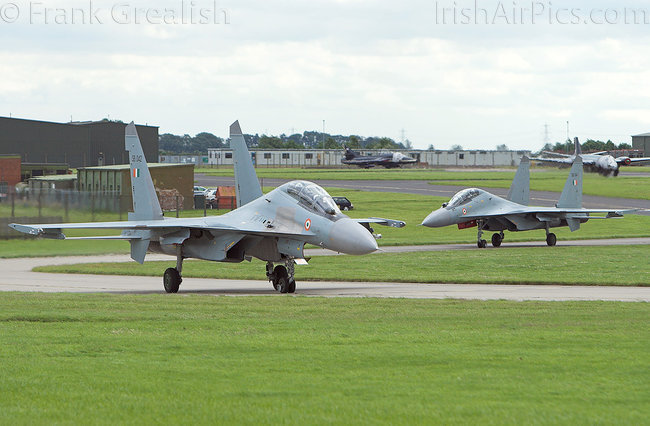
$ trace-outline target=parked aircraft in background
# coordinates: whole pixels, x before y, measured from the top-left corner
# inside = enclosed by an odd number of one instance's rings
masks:
[[[478,227],[477,246],[484,249],[488,243],[481,238],[484,231],[498,231],[492,235],[492,245],[499,248],[504,238],[504,230],[515,232],[540,229],[546,229],[546,241],[549,246],[556,246],[556,235],[550,232],[550,228],[568,226],[572,232],[578,230],[581,224],[591,219],[605,219],[622,217],[624,213],[631,213],[635,210],[582,209],[582,198],[583,164],[579,154],[572,167],[556,207],[528,207],[530,190],[530,161],[525,155],[522,159],[506,199],[499,197],[481,189],[473,188],[466,189],[453,196],[451,200],[425,218],[421,225],[434,228],[457,224],[460,229]],[[605,214],[605,216],[592,216],[592,214]]]
[[[375,252],[378,247],[370,225],[375,224],[397,227],[405,226],[404,222],[378,218],[352,219],[342,213],[326,191],[314,183],[303,181],[291,181],[263,195],[239,123],[235,121],[230,128],[231,147],[233,151],[235,182],[238,208],[224,215],[195,218],[167,218],[163,216],[135,126],[132,122],[126,128],[125,145],[130,157],[133,209],[128,221],[112,222],[27,225],[11,224],[12,229],[28,234],[53,239],[66,239],[61,229],[121,229],[121,235],[114,237],[92,237],[88,239],[122,239],[130,241],[132,258],[142,264],[148,250],[176,256],[176,267],[165,270],[163,282],[167,293],[177,293],[181,282],[183,259],[192,258],[221,262],[241,262],[254,257],[266,262],[266,276],[281,293],[295,293],[294,267],[296,263],[305,263],[304,246],[308,243],[341,253],[360,255]]]
[[[542,151],[546,154],[556,156],[556,158],[540,157],[531,158],[533,161],[558,164],[568,166],[572,165],[577,156],[581,156],[584,165],[588,171],[598,173],[604,176],[618,176],[620,167],[629,165],[633,163],[650,161],[650,157],[642,158],[632,158],[625,156],[615,158],[604,151],[600,152],[586,154],[582,154],[581,146],[577,137],[574,140],[575,151],[573,155],[560,154],[554,152]]]
[[[365,168],[369,168],[377,166],[382,166],[386,168],[396,168],[406,164],[413,164],[417,162],[417,160],[397,152],[389,152],[371,156],[362,156],[357,152],[353,151],[346,146],[344,146],[345,152],[345,156],[342,160],[343,164],[353,165]]]

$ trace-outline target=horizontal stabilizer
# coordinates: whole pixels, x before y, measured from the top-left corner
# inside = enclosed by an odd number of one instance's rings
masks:
[[[386,226],[394,227],[398,228],[402,228],[407,225],[404,221],[392,220],[390,219],[377,218],[373,218],[361,219],[351,219],[361,224],[369,224],[371,223]]]

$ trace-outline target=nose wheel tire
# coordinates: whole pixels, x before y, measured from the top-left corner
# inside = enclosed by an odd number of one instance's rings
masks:
[[[487,241],[482,239],[483,240],[479,240],[477,243],[478,248],[486,248],[487,246]]]
[[[164,273],[163,280],[164,288],[167,293],[178,293],[179,289],[182,279],[180,274],[176,268],[168,268]]]
[[[502,243],[503,239],[503,237],[501,234],[497,233],[496,233],[492,235],[491,242],[494,248],[495,247],[500,247]]]
[[[552,233],[549,233],[546,238],[547,245],[550,246],[555,246],[557,241],[556,235]]]

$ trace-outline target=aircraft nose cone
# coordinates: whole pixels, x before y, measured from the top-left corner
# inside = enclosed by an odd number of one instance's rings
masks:
[[[452,219],[451,214],[447,209],[442,208],[434,211],[425,218],[422,223],[423,226],[432,227],[443,227],[452,224]]]
[[[379,249],[376,240],[368,230],[360,224],[350,219],[346,218],[335,222],[330,232],[330,239],[327,248],[337,252],[355,255],[369,254]]]

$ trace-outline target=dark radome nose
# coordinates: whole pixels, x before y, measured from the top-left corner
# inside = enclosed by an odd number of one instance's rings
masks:
[[[336,252],[356,255],[360,255],[372,253],[379,249],[376,241],[372,234],[364,227],[360,224],[350,219],[346,218],[335,222],[330,232],[329,242],[327,248]]]
[[[442,227],[447,226],[452,224],[452,218],[451,213],[447,210],[443,208],[434,211],[425,218],[422,223],[423,226],[432,227]]]

